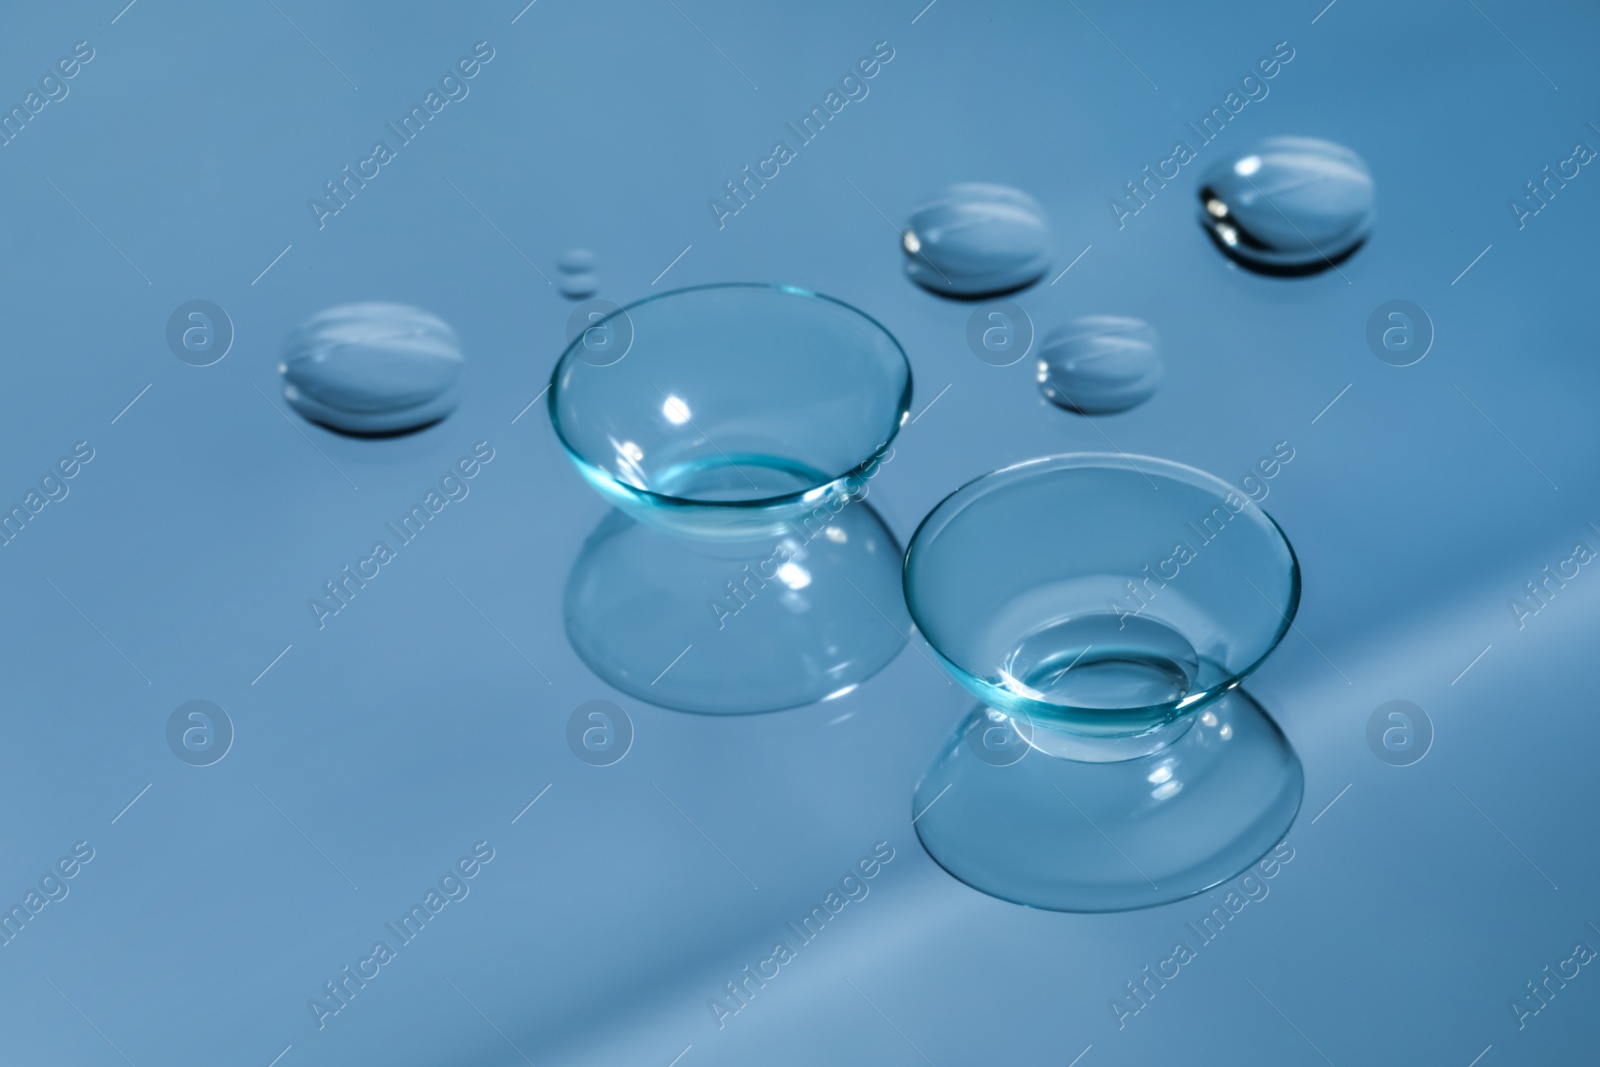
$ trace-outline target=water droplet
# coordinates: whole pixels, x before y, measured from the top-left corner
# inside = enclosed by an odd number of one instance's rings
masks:
[[[599,283],[598,276],[592,271],[561,275],[558,284],[560,292],[567,298],[577,300],[583,300],[593,296],[598,289]]]
[[[1041,346],[1037,377],[1044,396],[1060,406],[1086,414],[1105,414],[1125,411],[1142,403],[1155,393],[1164,375],[1156,331],[1140,319],[1112,316],[1083,317],[1051,332]]]
[[[924,287],[942,294],[970,297],[1008,292],[1033,283],[1048,270],[1051,249],[1047,218],[1041,206],[1029,195],[1011,187],[987,183],[961,183],[946,187],[937,198],[915,210],[902,237],[908,277]]]
[[[596,271],[597,258],[593,252],[584,248],[575,248],[564,252],[556,264],[561,275],[557,285],[562,295],[570,299],[581,300],[589,298],[598,290],[599,280]]]
[[[1245,153],[1218,161],[1203,177],[1199,189],[1202,223],[1226,254],[1242,265],[1265,274],[1313,274],[1336,265],[1359,248],[1370,232],[1375,212],[1374,181],[1364,161],[1352,150],[1331,142],[1307,137],[1279,137],[1267,139]]]
[[[594,270],[597,261],[594,252],[584,248],[575,248],[564,252],[558,261],[558,269],[564,273],[580,273]]]
[[[417,429],[446,417],[458,404],[464,360],[456,333],[436,315],[411,306],[380,301],[337,306],[318,313],[290,334],[280,370],[285,380],[285,399],[307,419],[344,432],[359,434],[387,434]]]

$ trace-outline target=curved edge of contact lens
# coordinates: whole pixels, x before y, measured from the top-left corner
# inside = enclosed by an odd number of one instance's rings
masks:
[[[894,334],[873,316],[838,298],[786,284],[751,282],[725,282],[686,287],[647,297],[613,311],[593,325],[598,326],[647,304],[692,292],[737,289],[767,290],[826,301],[861,317],[882,333],[893,345],[904,366],[906,378],[888,434],[867,457],[848,470],[807,488],[773,497],[742,500],[702,500],[672,496],[623,483],[585,458],[569,441],[562,427],[557,402],[561,375],[583,340],[581,335],[569,343],[556,362],[546,390],[548,415],[558,440],[568,455],[586,474],[590,472],[634,502],[663,509],[696,507],[720,510],[780,508],[803,503],[806,496],[860,475],[881,459],[907,421],[914,387],[914,373],[904,348]]]
[[[1065,470],[1118,461],[1141,473],[1140,462],[1161,473],[1182,471],[1215,492],[1220,487],[1224,494],[1234,494],[1233,487],[1209,472],[1172,460],[1136,454],[1097,452],[1061,453],[1022,461],[973,477],[943,498],[925,515],[908,540],[902,567],[902,586],[909,615],[927,645],[969,691],[985,702],[1014,708],[1065,731],[1091,737],[1133,737],[1200,710],[1238,688],[1262,664],[1292,628],[1303,592],[1301,570],[1293,544],[1280,524],[1254,500],[1250,501],[1279,537],[1289,556],[1289,591],[1283,607],[1269,601],[1282,617],[1282,622],[1254,660],[1214,686],[1166,704],[1125,708],[1087,708],[1035,700],[995,686],[947,657],[927,636],[912,591],[912,558],[921,537],[935,520],[947,521],[954,516],[940,514],[960,495],[989,479],[1037,466],[1045,470]],[[1099,717],[1130,712],[1146,712],[1163,716],[1162,724],[1125,733],[1098,733],[1073,729],[1073,723],[1061,721],[1073,717]]]

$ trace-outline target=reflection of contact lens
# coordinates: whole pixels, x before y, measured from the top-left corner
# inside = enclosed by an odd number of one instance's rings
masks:
[[[964,735],[967,745],[978,759],[992,766],[1009,766],[1021,760],[1028,753],[1034,732],[1031,722],[1024,717],[1014,718],[992,709],[982,709]]]
[[[904,647],[908,623],[900,590],[900,546],[869,504],[851,500],[825,522],[797,526],[769,540],[695,542],[613,512],[591,534],[572,569],[565,593],[565,625],[573,649],[598,676],[620,691],[656,705],[708,714],[744,714],[795,707],[845,694],[889,663]]]
[[[915,829],[930,855],[955,878],[992,896],[1035,907],[1078,912],[1120,911],[1166,903],[1197,894],[1238,874],[1279,842],[1297,814],[1303,793],[1303,768],[1281,731],[1249,696],[1235,689],[1204,710],[1171,744],[1132,758],[1095,762],[1052,756],[1055,730],[1040,725],[1030,747],[1040,750],[1008,764],[985,758],[972,736],[993,726],[992,712],[980,706],[961,725],[917,787],[912,802]]]

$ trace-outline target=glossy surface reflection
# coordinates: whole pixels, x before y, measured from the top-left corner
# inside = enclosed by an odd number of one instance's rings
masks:
[[[1142,908],[1190,897],[1237,875],[1281,840],[1300,808],[1304,777],[1302,763],[1279,729],[1252,698],[1237,689],[1187,721],[1180,737],[1158,750],[1130,759],[1096,761],[1053,756],[1053,732],[979,707],[958,727],[916,789],[912,809],[919,838],[936,861],[960,881],[1000,899],[1051,910],[1095,912]]]
[[[565,594],[565,624],[571,645],[590,668],[612,686],[642,700],[683,711],[738,714],[779,710],[842,695],[886,665],[902,649],[909,628],[900,587],[900,545],[867,503],[852,501],[828,519],[794,524],[772,538],[736,542],[687,540],[614,511],[588,537],[571,571]]]

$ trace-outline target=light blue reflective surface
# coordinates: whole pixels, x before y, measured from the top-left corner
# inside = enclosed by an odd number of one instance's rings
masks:
[[[25,510],[0,540],[7,772],[0,780],[0,900],[19,907],[52,869],[64,886],[0,952],[6,1058],[33,1064],[148,1064],[503,1065],[543,1064],[923,1064],[995,1063],[1083,1067],[1178,1062],[1458,1064],[1582,1063],[1592,1050],[1592,963],[1520,1021],[1510,1004],[1597,936],[1593,684],[1600,583],[1574,544],[1600,545],[1600,432],[1587,270],[1600,221],[1592,164],[1544,187],[1595,134],[1600,16],[1585,4],[1289,5],[817,5],[795,10],[715,2],[328,6],[119,1],[6,7],[0,99],[15,107],[83,40],[94,53],[3,149],[7,386],[0,394],[1,502]],[[541,410],[574,305],[556,291],[558,256],[579,245],[597,253],[602,297],[623,305],[662,289],[733,280],[787,281],[866,309],[907,348],[917,399],[869,500],[899,541],[957,484],[1030,456],[1089,449],[1162,455],[1244,483],[1292,534],[1306,580],[1296,627],[1248,683],[1305,764],[1305,803],[1280,860],[1187,901],[1120,915],[1051,914],[992,899],[951,878],[920,849],[907,796],[974,701],[913,648],[837,700],[770,715],[716,718],[660,710],[601,683],[568,643],[562,605],[570,564],[609,509],[572,469]],[[907,282],[897,232],[928,190],[972,179],[1026,188],[1051,215],[1054,269],[1013,299],[1046,331],[1082,314],[1133,315],[1161,332],[1168,377],[1151,401],[1116,417],[1071,417],[1040,396],[1030,360],[999,369],[974,358],[963,337],[972,310]],[[374,298],[425,307],[456,328],[470,363],[457,411],[423,433],[374,442],[317,431],[281,402],[277,366],[288,333],[320,308]],[[1356,149],[1372,168],[1382,212],[1367,244],[1335,271],[1283,280],[1232,267],[1196,223],[1198,176],[1211,161],[1278,133],[1321,137]],[[307,1006],[431,891],[449,902],[322,1029]],[[237,334],[222,360],[197,368],[167,347],[168,317],[195,298],[225,307]],[[625,759],[597,768],[567,746],[570,715],[596,698],[624,706],[636,730]],[[225,708],[235,732],[224,759],[196,767],[168,748],[168,719],[196,698]],[[1368,719],[1394,699],[1423,708],[1433,732],[1422,760],[1398,767],[1368,747]],[[1427,358],[1397,368],[1367,346],[1368,318],[1394,299],[1426,309]],[[1207,144],[1189,131],[1286,39],[1296,56]],[[894,55],[808,144],[789,133],[881,40]],[[795,154],[721,229],[706,202],[782,140]],[[382,139],[397,153],[322,228],[307,204]],[[306,603],[383,540],[396,555],[320,625]],[[1121,222],[1107,205],[1182,140],[1197,154]],[[467,58],[475,74],[408,144],[387,130]],[[739,1007],[726,991],[784,939],[792,955]],[[440,882],[482,840],[496,851],[453,901]],[[446,503],[409,542],[387,532],[433,491]],[[1269,478],[1258,469],[1281,440],[1296,453]]]
[[[980,705],[957,727],[916,789],[912,804],[918,836],[932,857],[956,878],[990,895],[1022,905],[1066,912],[1119,912],[1181,901],[1243,874],[1281,841],[1302,802],[1303,765],[1267,712],[1244,692],[1236,689],[1185,721],[1157,748],[1119,752],[1101,742],[1098,750],[1040,720],[1003,718]]]

